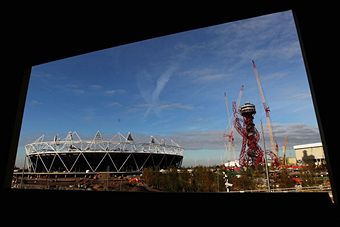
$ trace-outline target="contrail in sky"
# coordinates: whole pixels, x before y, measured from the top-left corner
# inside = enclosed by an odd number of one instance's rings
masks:
[[[152,101],[147,104],[149,104],[148,108],[145,113],[144,116],[147,117],[151,110],[152,110],[158,106],[159,102],[159,97],[161,93],[170,79],[174,72],[176,68],[175,66],[170,66],[157,80],[156,87],[152,93],[151,100]]]

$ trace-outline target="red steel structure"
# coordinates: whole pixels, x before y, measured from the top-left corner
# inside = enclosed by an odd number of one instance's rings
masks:
[[[237,131],[242,137],[242,144],[240,153],[239,162],[240,166],[252,166],[265,165],[265,159],[264,155],[265,153],[262,149],[258,144],[260,137],[259,133],[255,127],[253,120],[256,113],[255,105],[250,103],[246,103],[238,109],[235,102],[233,102],[234,126]],[[277,157],[275,153],[271,151],[267,151],[266,153],[269,157],[273,165],[278,165],[279,163]],[[238,116],[241,115],[242,119]]]

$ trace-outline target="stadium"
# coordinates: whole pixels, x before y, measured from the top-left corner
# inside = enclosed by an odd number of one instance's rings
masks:
[[[82,140],[76,132],[69,132],[64,140],[57,137],[56,135],[52,141],[44,141],[44,134],[35,141],[25,146],[26,156],[28,167],[28,171],[32,173],[91,173],[106,172],[122,174],[130,174],[141,173],[143,168],[150,167],[162,169],[173,167],[180,167],[182,163],[184,149],[172,140],[166,141],[162,139],[160,143],[155,137],[151,136],[149,142],[136,142],[130,133],[126,136],[119,133],[115,135],[109,140],[104,140],[99,130],[92,140]]]

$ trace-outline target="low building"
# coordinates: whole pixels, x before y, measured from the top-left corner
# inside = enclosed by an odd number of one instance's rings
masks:
[[[287,157],[286,159],[286,163],[289,165],[296,165],[297,163],[296,157]]]
[[[325,157],[323,147],[321,142],[317,143],[315,143],[299,145],[293,146],[293,147],[295,151],[296,159],[297,163],[301,163],[308,164],[314,163],[316,165],[325,164]]]
[[[225,167],[239,167],[240,165],[239,164],[239,160],[232,160],[234,161],[229,161],[225,163],[224,164]]]

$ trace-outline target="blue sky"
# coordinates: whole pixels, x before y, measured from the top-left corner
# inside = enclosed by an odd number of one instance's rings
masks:
[[[251,60],[255,60],[259,72],[267,102],[270,107],[274,133],[278,143],[282,146],[284,135],[289,137],[288,149],[297,144],[319,142],[320,138],[309,86],[292,13],[288,11],[170,35],[103,50],[35,66],[32,69],[18,149],[17,163],[23,159],[23,146],[43,134],[51,141],[56,133],[64,137],[68,131],[77,131],[82,138],[92,138],[99,129],[107,138],[119,132],[125,134],[129,132],[141,137],[149,135],[172,138],[185,148],[183,165],[204,164],[213,164],[219,162],[225,154],[223,134],[227,124],[227,118],[224,100],[224,91],[228,94],[229,106],[231,110],[231,101],[236,101],[241,85],[245,86],[241,104],[248,101],[256,105],[255,125],[260,129],[260,120],[265,121],[265,116],[252,67]],[[240,138],[235,138],[238,143]]]

